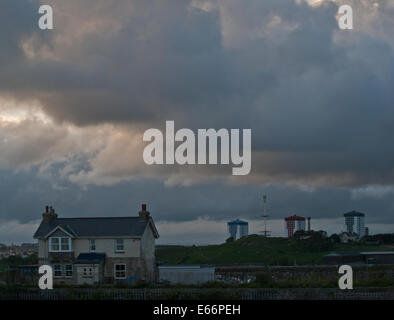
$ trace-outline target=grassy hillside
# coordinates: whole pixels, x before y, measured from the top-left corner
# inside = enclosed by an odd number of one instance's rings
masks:
[[[256,235],[251,235],[235,242],[216,245],[184,247],[158,247],[156,251],[156,258],[166,264],[222,264],[245,263],[262,263],[272,265],[294,265],[295,261],[298,265],[305,264],[320,264],[323,256],[331,252],[344,251],[382,251],[393,250],[393,246],[366,245],[358,243],[340,244],[329,243],[328,240],[320,245],[316,242],[311,242],[307,240],[298,240],[283,238],[266,238]]]

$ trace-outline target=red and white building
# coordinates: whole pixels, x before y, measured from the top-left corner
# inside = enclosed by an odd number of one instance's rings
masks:
[[[298,215],[294,215],[285,218],[286,227],[288,235],[288,237],[292,237],[296,231],[300,230],[304,230],[305,232],[305,220],[307,220],[303,217],[297,216]]]

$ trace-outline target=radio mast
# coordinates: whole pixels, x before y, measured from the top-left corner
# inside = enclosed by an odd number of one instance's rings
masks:
[[[263,197],[264,210],[264,214],[262,216],[264,220],[264,231],[262,231],[262,233],[264,237],[268,237],[271,236],[271,231],[268,231],[267,228],[267,219],[269,216],[268,217],[266,209],[267,203],[267,195],[264,194]]]

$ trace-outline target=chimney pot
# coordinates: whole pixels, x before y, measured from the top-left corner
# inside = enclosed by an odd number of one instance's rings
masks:
[[[56,217],[58,216],[52,206],[46,206],[46,212],[42,214],[43,222],[44,223],[49,223],[58,218]]]
[[[139,215],[140,219],[144,220],[148,220],[147,221],[151,218],[149,217],[150,213],[145,209],[147,208],[146,204],[142,204],[141,209],[142,209],[139,213]]]

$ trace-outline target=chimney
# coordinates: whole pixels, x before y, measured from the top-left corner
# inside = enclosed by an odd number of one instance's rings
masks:
[[[139,218],[143,220],[148,220],[150,219],[150,215],[149,211],[146,210],[147,207],[146,204],[142,204],[142,207],[140,212],[139,213]]]
[[[57,218],[58,215],[56,213],[53,207],[51,206],[47,206],[45,207],[45,211],[42,215],[42,222],[45,223],[50,223]]]
[[[308,231],[311,231],[311,217],[309,217],[307,218],[308,224]]]

